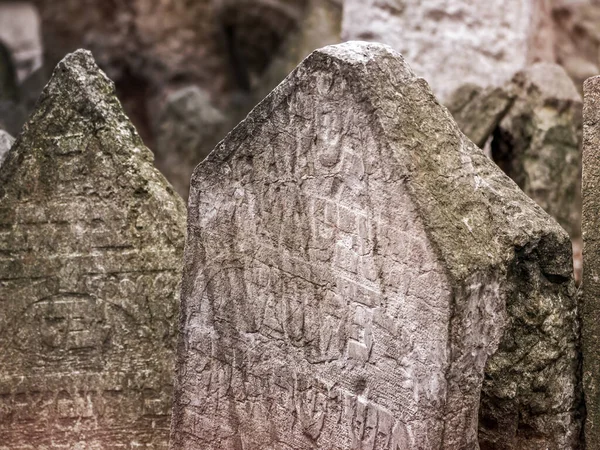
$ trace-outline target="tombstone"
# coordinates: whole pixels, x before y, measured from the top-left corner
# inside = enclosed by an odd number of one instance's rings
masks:
[[[574,411],[579,407],[575,310],[569,236],[465,137],[423,79],[417,78],[399,54],[382,44],[351,42],[315,51],[239,124],[195,170],[191,186],[171,442],[171,449],[309,448],[344,449],[455,449],[477,447],[479,402],[486,364],[486,387],[481,397],[484,408],[481,427],[489,442],[502,438],[506,449],[532,448],[541,441],[553,449],[576,449],[580,424]],[[496,420],[496,405],[506,414]]]
[[[587,416],[585,428],[585,443],[588,450],[600,450],[600,353],[598,344],[600,337],[600,325],[598,320],[600,313],[600,244],[597,236],[600,223],[598,187],[600,180],[600,126],[600,76],[587,79],[584,84],[583,162],[582,197],[583,208],[582,221],[583,253],[584,258],[582,315],[583,377]]]
[[[426,78],[437,96],[444,101],[463,83],[472,83],[482,86],[499,86],[511,78],[514,73],[534,61],[555,61],[549,0],[490,0],[483,2],[476,0],[391,0],[369,1],[367,6],[363,0],[345,0],[342,30],[342,37],[346,40],[356,39],[381,42],[390,45],[404,56],[418,75]]]
[[[0,173],[0,450],[66,449],[166,449],[168,442],[175,338],[185,221],[185,205],[154,166],[152,153],[145,147],[114,94],[114,85],[95,64],[91,53],[80,50],[62,59],[41,95],[38,105],[11,149]]]
[[[11,147],[14,142],[14,138],[9,134],[5,131],[0,129],[0,167],[1,167]]]
[[[194,168],[199,162],[203,160],[226,133],[226,120],[222,113],[212,104],[208,94],[196,86],[189,86],[176,91],[169,95],[159,115],[156,126],[156,165],[171,183],[176,190],[183,198],[187,198],[189,189],[189,181]]]

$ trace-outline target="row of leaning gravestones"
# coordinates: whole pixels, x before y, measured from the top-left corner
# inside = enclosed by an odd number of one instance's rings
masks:
[[[186,235],[186,206],[153,165],[153,157],[122,110],[111,83],[86,51],[77,51],[60,62],[16,142],[0,133],[0,450],[111,449],[459,449],[580,449],[586,436],[588,450],[600,444],[600,374],[598,302],[593,295],[600,278],[597,187],[600,182],[600,80],[586,83],[584,196],[585,290],[582,310],[574,287],[570,236],[460,131],[450,112],[439,103],[424,80],[416,76],[398,53],[380,44],[351,42],[314,51],[217,146],[192,175]],[[582,333],[578,313],[583,311]]]

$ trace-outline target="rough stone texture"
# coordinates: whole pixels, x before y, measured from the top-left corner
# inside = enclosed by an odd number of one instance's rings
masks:
[[[581,98],[571,79],[561,67],[555,64],[539,63],[516,75],[510,87],[516,94],[515,102],[494,132],[492,143],[492,156],[495,162],[533,199],[565,228],[573,238],[580,236],[581,218],[581,159],[582,107]]]
[[[185,205],[152,164],[152,154],[143,144],[115,97],[113,84],[95,64],[89,51],[77,51],[59,63],[36,108],[8,155],[0,171],[0,450],[100,449],[167,449],[181,261],[185,231]]]
[[[447,449],[476,449],[480,394],[487,362],[481,413],[482,449],[576,449],[580,430],[574,289],[571,274],[571,249],[568,235],[460,132],[449,112],[436,101],[425,80],[416,77],[401,56],[385,45],[352,42],[315,51],[246,118],[196,169],[191,184],[171,449]]]
[[[43,47],[40,32],[40,20],[38,12],[34,5],[30,2],[24,1],[2,1],[0,4],[0,43],[6,46],[10,51],[16,67],[17,76],[19,81],[23,80],[36,70],[42,66],[43,60]]]
[[[514,93],[502,87],[486,88],[473,84],[465,84],[457,89],[450,97],[446,105],[464,134],[475,143],[478,147],[483,148],[494,131],[513,103],[515,97]]]
[[[600,450],[600,353],[599,349],[600,335],[600,241],[598,234],[600,227],[600,197],[598,193],[600,185],[600,77],[596,76],[587,80],[584,84],[583,169],[583,206],[582,229],[584,265],[583,280],[582,322],[583,360],[583,379],[586,402],[587,418],[585,428],[585,441],[587,450]]]
[[[14,142],[14,138],[4,130],[0,130],[0,165],[1,167],[7,156],[9,150]]]
[[[345,0],[342,33],[343,40],[358,39],[382,42],[390,45],[405,56],[417,74],[428,80],[437,96],[444,100],[462,84],[471,83],[483,86],[500,85],[512,77],[514,73],[534,60],[554,61],[552,30],[548,0],[453,0]]]
[[[178,193],[187,200],[190,178],[194,168],[200,161],[204,159],[226,132],[225,128],[226,122],[225,117],[212,105],[208,94],[195,86],[189,86],[173,93],[169,96],[160,115],[156,129],[156,165],[171,183]]]

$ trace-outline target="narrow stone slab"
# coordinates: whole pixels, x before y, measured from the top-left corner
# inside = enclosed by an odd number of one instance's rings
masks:
[[[574,449],[579,435],[575,306],[569,236],[461,133],[448,111],[437,102],[425,80],[417,78],[399,54],[384,45],[352,42],[314,51],[197,167],[192,179],[182,298],[182,315],[171,445],[172,450],[261,448],[324,449],[442,449],[477,448],[479,398],[487,364],[481,428],[490,444],[501,441],[507,449]]]
[[[166,449],[168,444],[178,295],[185,226],[185,205],[152,164],[153,155],[143,144],[115,96],[113,83],[98,69],[90,53],[81,50],[69,55],[58,65],[36,108],[8,155],[0,171],[0,450],[66,449]]]
[[[418,75],[426,78],[437,96],[444,101],[462,84],[471,83],[485,87],[498,86],[509,80],[515,72],[538,60],[554,61],[550,11],[545,2],[534,0],[452,0],[386,0],[366,2],[362,0],[344,0],[344,14],[342,28],[342,36],[345,40],[356,39],[380,42],[390,45],[404,56]]]
[[[587,416],[585,428],[586,449],[591,450],[600,449],[600,283],[600,240],[599,235],[600,226],[600,76],[587,79],[584,84],[583,133],[582,220],[583,254],[584,263],[583,278],[582,327],[583,357],[583,376]]]

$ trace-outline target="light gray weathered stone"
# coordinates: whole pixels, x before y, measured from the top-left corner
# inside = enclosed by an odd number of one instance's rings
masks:
[[[486,368],[480,432],[489,449],[501,441],[504,449],[575,449],[579,434],[576,326],[569,236],[461,133],[448,111],[437,102],[425,80],[416,77],[400,55],[385,45],[351,42],[314,51],[198,166],[192,178],[183,284],[181,326],[171,441],[172,450],[211,449],[477,449],[480,394]]]
[[[554,61],[553,39],[546,37],[551,30],[549,0],[424,0],[345,0],[342,33],[343,40],[358,39],[381,42],[390,45],[402,54],[415,70],[416,74],[427,79],[438,98],[445,102],[453,91],[465,83],[472,83],[482,86],[499,86],[511,78],[514,73],[535,60]]]

